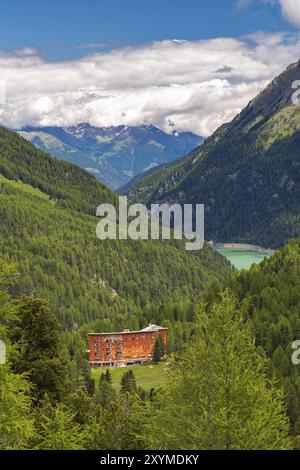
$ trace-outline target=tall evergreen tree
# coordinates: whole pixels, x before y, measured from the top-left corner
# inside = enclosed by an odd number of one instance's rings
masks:
[[[160,336],[157,336],[155,340],[153,351],[153,361],[154,363],[158,363],[161,361],[162,353],[162,347],[161,343]]]
[[[116,393],[112,385],[112,382],[111,375],[108,368],[105,374],[103,372],[100,376],[99,384],[96,396],[98,402],[101,406],[106,407],[110,404],[111,401],[115,399]]]
[[[110,385],[112,383],[112,379],[111,374],[109,369],[107,369],[105,375],[105,377],[106,383],[107,381]]]
[[[276,449],[291,449],[291,443],[288,436],[289,424],[285,411],[282,392],[275,387],[266,377],[266,362],[257,352],[251,330],[245,319],[240,307],[233,296],[225,291],[220,301],[214,304],[208,312],[203,304],[197,317],[197,327],[191,343],[187,345],[181,356],[174,365],[168,386],[160,395],[154,404],[150,403],[141,412],[142,437],[147,448],[166,449],[216,449],[220,450],[243,449],[255,450]]]
[[[138,423],[136,419],[135,407],[138,402],[139,404],[139,399],[136,395],[128,394],[124,394],[117,397],[110,403],[108,407],[104,408],[102,416],[98,421],[91,424],[87,429],[86,445],[88,449],[97,450],[136,450],[140,448],[139,443],[135,437],[138,429],[137,427]]]
[[[75,414],[60,402],[54,408],[46,404],[40,411],[40,415],[38,425],[38,439],[34,449],[41,450],[81,450],[84,448],[85,434],[84,430],[75,420]]]
[[[17,450],[26,449],[30,439],[34,434],[33,420],[31,414],[30,383],[21,375],[12,373],[6,365],[0,365],[0,446],[1,450]]]
[[[70,387],[70,381],[67,358],[62,356],[60,340],[60,334],[58,322],[56,318],[49,308],[48,304],[44,300],[31,298],[26,297],[22,299],[22,306],[20,310],[20,322],[17,329],[15,329],[14,340],[18,342],[20,346],[18,355],[13,364],[16,371],[28,374],[33,385],[36,399],[40,400],[46,395],[53,400],[59,400],[63,399]]]
[[[17,276],[15,268],[13,266],[0,262],[0,340],[4,341],[7,349],[6,360],[6,364],[0,364],[0,448],[3,450],[18,450],[26,448],[30,438],[34,435],[33,421],[31,415],[31,408],[32,404],[30,395],[31,387],[27,379],[22,375],[13,373],[10,366],[12,351],[11,345],[9,339],[9,333],[13,324],[18,321],[19,305],[17,302],[12,302],[7,288],[13,283]]]
[[[130,369],[129,371],[125,372],[121,379],[120,384],[120,393],[123,394],[131,393],[136,393],[137,389],[135,376],[132,370]]]

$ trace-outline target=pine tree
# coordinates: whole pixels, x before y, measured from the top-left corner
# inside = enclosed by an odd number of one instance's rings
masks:
[[[6,364],[0,364],[0,449],[5,450],[18,450],[27,448],[30,439],[34,433],[33,421],[31,415],[32,404],[30,395],[31,389],[31,385],[24,375],[13,373],[10,366],[12,351],[11,345],[9,339],[12,325],[18,322],[18,318],[20,306],[18,302],[11,302],[10,296],[8,292],[8,287],[13,284],[16,277],[16,271],[13,266],[0,262],[0,339],[5,342],[7,351],[6,360]]]
[[[112,383],[112,379],[111,374],[109,369],[106,370],[105,378],[106,382],[110,384]]]
[[[129,371],[125,372],[121,379],[120,384],[120,393],[123,394],[128,394],[126,393],[132,394],[137,392],[137,389],[135,376],[132,370],[130,369]]]
[[[99,385],[101,385],[104,381],[105,383],[106,378],[104,373],[102,372],[100,376],[100,378]]]
[[[157,336],[155,340],[153,352],[153,362],[155,363],[159,363],[161,360],[162,355],[161,344],[160,336]]]
[[[137,387],[136,385],[136,381],[135,376],[132,370],[131,369],[128,371],[127,378],[128,388],[130,393],[134,393],[135,392]]]
[[[161,357],[165,356],[166,351],[165,350],[165,344],[162,336],[160,334],[158,337],[160,342],[161,356]],[[186,333],[185,331],[184,333]]]
[[[70,386],[70,381],[67,358],[63,357],[61,350],[59,325],[55,316],[51,311],[46,301],[39,299],[25,297],[22,300],[22,305],[20,311],[20,322],[15,330],[15,335],[13,339],[20,344],[19,354],[15,359],[13,365],[16,371],[20,373],[27,373],[34,387],[34,392],[37,400],[41,400],[46,394],[50,398],[55,401],[63,399],[66,395]]]
[[[121,377],[120,384],[120,394],[124,394],[127,393],[127,377],[126,373]]]
[[[26,449],[30,439],[34,434],[33,420],[31,414],[30,383],[21,375],[12,373],[6,365],[0,365],[0,448],[3,450],[17,450]]]
[[[109,369],[107,369],[106,374],[102,373],[100,377],[99,386],[96,395],[97,400],[100,405],[104,407],[107,407],[110,403],[115,398],[116,394],[114,389],[112,385],[112,381],[111,376]]]
[[[45,404],[41,410],[37,428],[38,434],[38,438],[35,447],[36,450],[82,450],[84,447],[84,443],[86,436],[83,429],[75,420],[75,414],[64,405],[61,403],[57,404],[54,408],[47,403]]]
[[[245,321],[244,315],[233,296],[225,291],[220,301],[213,304],[208,312],[203,304],[197,317],[196,331],[192,339],[174,365],[168,385],[153,403],[149,404],[141,410],[141,425],[143,429],[142,437],[147,448],[164,449],[216,449],[220,450],[243,449],[255,450],[276,449],[291,449],[291,443],[288,436],[289,424],[285,411],[282,391],[278,390],[266,377],[266,363],[256,350],[254,339],[250,328]]]
[[[110,403],[108,407],[104,409],[101,417],[98,421],[87,427],[86,448],[93,450],[137,450],[140,448],[135,436],[137,432],[137,426],[136,415],[134,411],[135,405],[139,402],[139,398],[135,395],[129,394],[120,395]]]

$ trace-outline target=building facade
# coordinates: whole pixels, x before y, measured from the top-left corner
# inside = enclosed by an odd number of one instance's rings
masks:
[[[165,354],[166,348],[168,329],[155,325],[152,325],[140,331],[127,331],[116,333],[93,333],[89,334],[90,364],[94,367],[119,367],[128,365],[143,364],[151,361],[153,357],[153,352],[155,341],[157,336],[161,336],[163,341],[164,347],[163,355]]]

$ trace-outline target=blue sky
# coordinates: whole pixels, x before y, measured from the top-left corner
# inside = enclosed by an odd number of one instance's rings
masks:
[[[154,124],[167,131],[174,128],[192,131],[206,137],[222,124],[230,120],[276,76],[290,64],[300,59],[300,0],[83,0],[1,0],[0,33],[0,124],[13,128],[32,126],[69,126],[84,122],[99,126]],[[4,88],[6,101],[3,106]]]
[[[143,43],[168,39],[180,39],[193,40],[223,36],[228,37],[237,37],[261,30],[269,32],[287,30],[291,31],[295,28],[282,18],[279,4],[261,1],[210,0],[206,1],[202,0],[93,0],[2,0],[0,20],[0,49],[15,49],[29,46],[39,48],[51,59],[55,60],[82,55],[93,49],[93,44],[97,44],[94,50],[116,47],[126,44]],[[238,8],[238,4],[244,4],[246,8]]]

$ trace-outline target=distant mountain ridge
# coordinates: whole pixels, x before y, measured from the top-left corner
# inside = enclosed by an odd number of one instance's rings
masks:
[[[300,80],[300,61],[289,66],[281,75],[276,78],[231,122],[222,126],[197,149],[185,158],[149,175],[139,180],[127,193],[132,200],[148,204],[165,202],[174,203],[205,203],[206,231],[206,239],[222,242],[243,242],[273,248],[282,247],[290,238],[300,238],[300,104],[292,104],[292,98],[296,89],[291,85]]]
[[[133,178],[144,172],[156,167],[167,164],[188,153],[197,147],[203,142],[202,138],[190,132],[173,131],[170,135],[155,126],[144,124],[140,126],[121,126],[100,128],[84,123],[76,126],[66,127],[26,127],[17,132],[40,149],[47,152],[60,159],[69,161],[85,169],[96,176],[101,182],[113,189],[117,189],[125,185]]]
[[[47,299],[64,328],[73,329],[82,324],[99,319],[124,319],[124,325],[133,325],[133,330],[140,319],[141,308],[151,303],[157,304],[166,303],[197,295],[213,282],[224,279],[232,271],[229,262],[206,244],[199,252],[187,252],[181,240],[99,240],[96,235],[96,210],[99,204],[108,203],[115,206],[119,203],[117,195],[84,170],[68,162],[59,160],[40,151],[17,134],[0,126],[0,221],[0,251],[4,260],[16,264],[20,274],[11,294],[17,297],[27,294]]]

